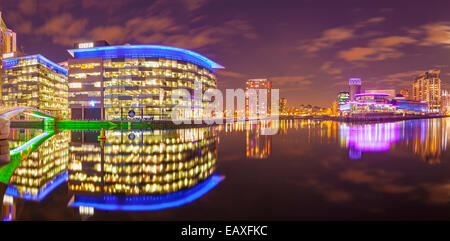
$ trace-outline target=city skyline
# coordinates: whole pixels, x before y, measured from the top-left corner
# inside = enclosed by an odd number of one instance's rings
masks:
[[[353,1],[327,2],[325,8],[322,2],[305,1],[297,2],[287,1],[277,2],[277,8],[273,10],[271,2],[250,1],[229,1],[225,2],[201,1],[117,1],[113,3],[106,1],[40,1],[28,0],[16,2],[0,0],[0,9],[7,26],[17,32],[17,48],[30,54],[41,54],[57,62],[64,61],[70,58],[66,51],[79,41],[104,39],[113,44],[164,44],[193,50],[217,61],[228,68],[218,71],[218,87],[222,89],[229,88],[243,88],[246,80],[254,78],[266,78],[273,81],[273,88],[280,88],[280,97],[286,97],[291,105],[310,104],[329,107],[339,91],[346,91],[348,78],[361,78],[368,89],[399,89],[409,87],[414,78],[432,68],[441,69],[442,89],[447,89],[450,70],[446,63],[450,36],[450,25],[445,9],[450,3],[443,1],[429,1],[425,3],[398,1],[394,3],[387,1],[364,3]],[[173,9],[170,5],[182,6]],[[403,11],[406,5],[409,11]]]

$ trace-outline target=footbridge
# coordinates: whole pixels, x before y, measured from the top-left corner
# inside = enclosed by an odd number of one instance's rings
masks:
[[[36,108],[28,107],[16,106],[18,107],[0,107],[0,118],[7,120],[9,120],[14,117],[18,115],[23,113],[23,114],[39,118],[45,120],[54,120],[55,118],[52,114]]]

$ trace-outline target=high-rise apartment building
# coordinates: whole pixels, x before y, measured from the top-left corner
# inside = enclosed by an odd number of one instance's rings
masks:
[[[50,113],[56,117],[65,119],[69,118],[68,97],[67,70],[58,65],[41,55],[34,55],[17,58],[12,58],[3,60],[2,78],[2,100],[4,105],[12,107],[17,106],[24,106],[37,108]]]
[[[360,78],[350,78],[349,81],[349,96],[351,101],[355,100],[355,95],[361,93],[361,83],[362,83]]]
[[[11,30],[7,28],[2,18],[2,13],[0,10],[0,62],[5,58],[9,57],[13,57],[15,56],[16,48],[16,33]],[[0,64],[0,84],[2,81],[2,67]],[[1,98],[1,88],[0,90],[0,100]]]
[[[245,104],[245,112],[246,116],[251,116],[255,117],[259,115],[260,116],[266,116],[271,115],[271,97],[272,81],[267,79],[250,79],[246,81],[246,91],[251,90],[255,90],[256,94],[255,99],[256,102],[254,108],[250,108],[252,107],[250,102],[251,98],[250,96],[246,95]],[[266,96],[266,100],[264,101],[259,94],[260,90],[265,90],[267,95]],[[266,106],[266,111],[260,111],[260,106]]]
[[[435,70],[428,71],[421,75],[415,78],[412,85],[412,93],[411,95],[413,100],[422,101],[426,101],[428,105],[429,112],[438,113],[441,111],[441,87],[440,70]]]
[[[177,90],[182,89],[187,90],[193,97],[196,86],[203,91],[217,87],[217,81],[215,69],[224,67],[199,54],[185,49],[166,46],[150,45],[133,45],[109,46],[104,42],[83,43],[77,44],[77,48],[68,51],[74,57],[68,61],[69,71],[69,103],[72,114],[72,119],[139,120],[151,119],[158,120],[169,120],[174,107],[182,105],[188,110],[192,110],[194,118],[202,115],[202,109],[209,103],[200,99],[194,99],[188,102],[172,99],[172,94]]]

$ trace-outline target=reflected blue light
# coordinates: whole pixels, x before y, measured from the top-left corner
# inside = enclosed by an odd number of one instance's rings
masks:
[[[75,196],[74,201],[68,205],[74,207],[78,207],[82,206],[87,207],[93,207],[94,209],[114,211],[153,211],[170,208],[178,207],[192,202],[206,194],[220,183],[225,177],[215,174],[196,186],[186,190],[184,190],[169,194],[161,195],[131,196],[123,198],[116,196],[109,195],[101,197],[85,196]]]
[[[68,180],[68,172],[66,171],[61,174],[48,183],[41,190],[38,194],[39,195],[33,195],[28,193],[26,194],[20,194],[17,189],[14,185],[9,185],[6,190],[5,194],[10,196],[17,197],[27,200],[41,201],[42,200],[55,189],[60,185]]]
[[[41,55],[33,55],[29,56],[22,57],[16,58],[14,58],[3,60],[3,68],[6,69],[12,68],[16,66],[17,66],[18,62],[22,60],[24,60],[37,59],[40,63],[45,65],[56,72],[60,74],[62,74],[66,76],[68,75],[68,70],[60,66]]]
[[[214,72],[214,69],[223,69],[224,67],[207,58],[204,56],[192,51],[174,47],[158,45],[124,45],[120,46],[106,46],[93,48],[79,49],[72,49],[67,51],[76,59],[83,58],[93,58],[97,57],[110,58],[115,58],[128,57],[132,58],[145,57],[155,57],[168,58],[186,61],[200,65]]]

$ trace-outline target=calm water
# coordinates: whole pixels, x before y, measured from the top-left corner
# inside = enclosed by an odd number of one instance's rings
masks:
[[[11,163],[16,162],[18,166],[12,175],[3,202],[3,219],[8,220],[313,220],[450,219],[450,158],[447,144],[450,119],[432,119],[368,125],[351,125],[327,121],[309,121],[299,120],[279,121],[280,131],[276,136],[262,136],[257,125],[241,124],[179,130],[153,131],[106,131],[104,145],[98,138],[100,131],[65,131],[54,133],[33,129],[11,129],[10,148],[19,148],[34,138],[38,142],[26,148],[14,149],[18,154],[11,156]]]

